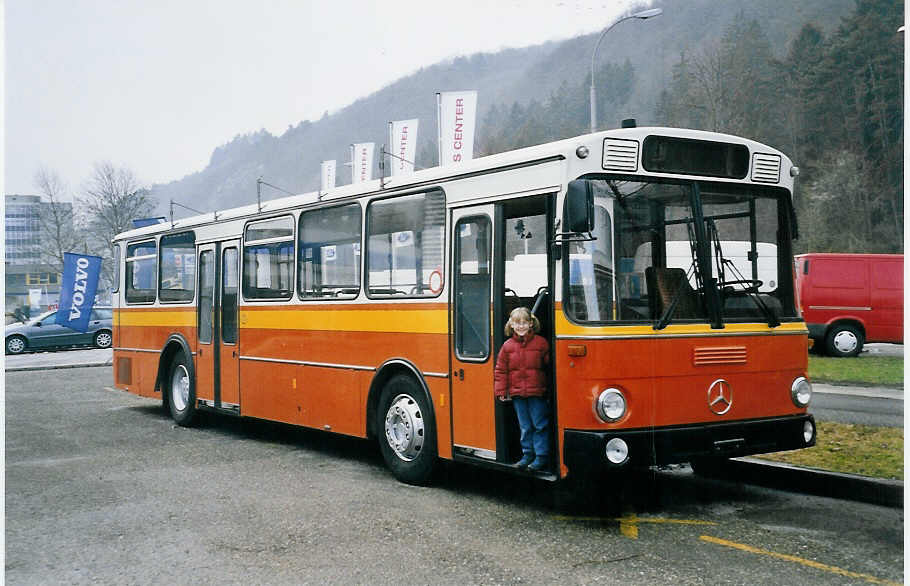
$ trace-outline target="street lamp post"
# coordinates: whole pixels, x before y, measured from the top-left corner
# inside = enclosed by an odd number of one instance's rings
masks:
[[[654,8],[626,16],[616,21],[604,30],[597,42],[592,53],[591,64],[590,107],[590,133],[596,132],[596,96],[594,75],[595,59],[597,51],[602,40],[611,29],[623,21],[631,19],[639,19],[644,20],[661,15],[663,11],[659,8]]]

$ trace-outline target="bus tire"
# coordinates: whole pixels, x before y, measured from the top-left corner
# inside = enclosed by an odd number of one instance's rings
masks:
[[[168,404],[172,418],[179,425],[186,427],[193,425],[196,415],[194,383],[187,367],[187,359],[183,352],[178,352],[174,357],[168,369],[168,374],[165,382]]]
[[[419,485],[428,484],[432,478],[437,464],[437,447],[435,430],[429,404],[423,391],[417,383],[409,376],[399,374],[390,379],[383,389],[377,412],[376,428],[381,451],[387,467],[398,480],[408,484]]]
[[[861,331],[856,327],[850,324],[836,324],[830,327],[825,338],[825,345],[826,351],[830,356],[837,357],[850,357],[857,356],[861,351],[864,344],[864,337]]]

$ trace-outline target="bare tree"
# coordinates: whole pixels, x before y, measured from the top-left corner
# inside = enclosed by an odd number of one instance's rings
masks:
[[[42,198],[38,220],[39,221],[40,255],[41,263],[53,268],[58,274],[63,272],[64,252],[83,251],[87,244],[81,231],[75,229],[73,207],[72,202],[63,201],[67,193],[67,186],[56,171],[42,167],[35,173],[34,182]]]
[[[705,119],[704,123],[707,130],[718,132],[722,131],[730,132],[730,117],[729,113],[730,89],[729,71],[726,66],[723,52],[720,47],[715,45],[703,49],[700,54],[693,58],[690,71],[692,78],[690,86],[695,98],[688,106],[695,110],[703,110]]]
[[[87,231],[98,253],[105,261],[102,265],[102,278],[109,283],[113,281],[113,269],[111,261],[113,257],[113,246],[111,241],[116,234],[132,228],[131,219],[148,216],[152,212],[154,205],[148,190],[142,187],[132,170],[124,167],[116,167],[111,163],[106,161],[95,163],[93,172],[83,190],[83,196],[78,199],[86,218]]]

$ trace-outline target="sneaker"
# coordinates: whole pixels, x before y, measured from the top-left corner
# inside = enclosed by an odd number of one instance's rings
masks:
[[[548,462],[546,457],[538,457],[528,466],[528,470],[535,472],[545,471],[548,467]]]
[[[515,467],[520,468],[525,468],[535,460],[535,454],[524,454],[522,458],[517,462],[515,463]]]

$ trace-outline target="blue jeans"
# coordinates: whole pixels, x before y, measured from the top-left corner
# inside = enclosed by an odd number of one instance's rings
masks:
[[[523,454],[531,454],[544,458],[548,458],[549,452],[549,429],[550,409],[547,400],[541,397],[513,397],[512,400],[521,430],[520,443]]]

